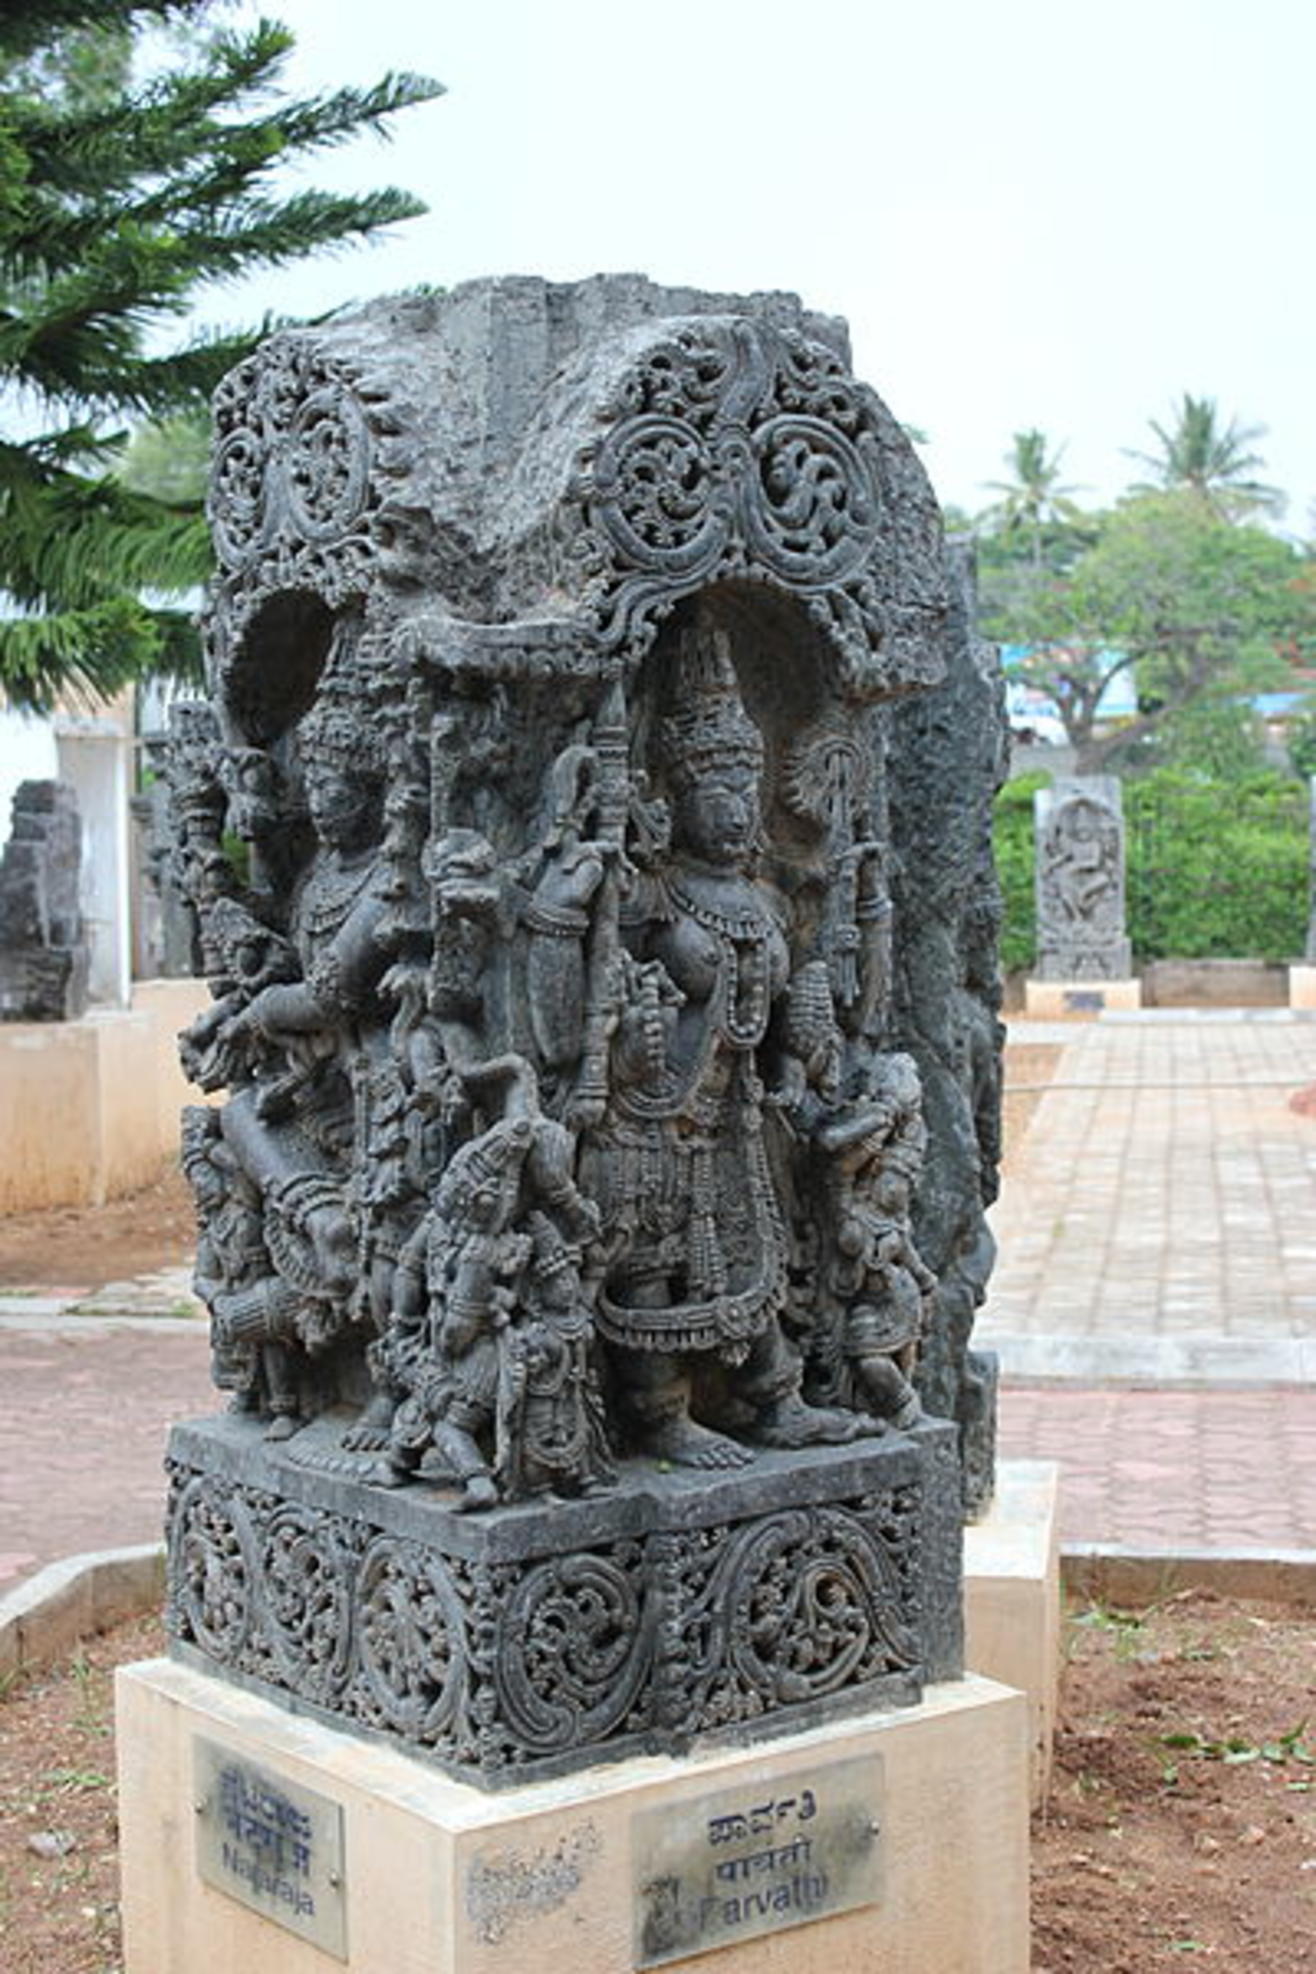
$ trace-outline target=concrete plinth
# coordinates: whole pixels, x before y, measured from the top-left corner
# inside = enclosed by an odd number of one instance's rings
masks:
[[[1028,1964],[1028,1710],[1024,1695],[975,1676],[931,1687],[920,1706],[826,1726],[759,1746],[674,1758],[644,1757],[493,1795],[454,1781],[405,1755],[342,1734],[188,1667],[163,1659],[123,1669],[118,1680],[119,1789],[126,1974],[399,1974],[507,1974],[508,1968],[564,1968],[575,1974],[624,1974],[646,1962],[727,1974],[930,1974],[1025,1974]],[[857,1773],[879,1777],[878,1803],[851,1806],[876,1849],[866,1902],[822,1918],[787,1910],[773,1928],[672,1957],[640,1947],[643,1901],[675,1882],[653,1849],[711,1844],[727,1803],[802,1819],[817,1796],[821,1832],[829,1791]],[[284,1789],[318,1820],[306,1882],[321,1871],[327,1952],[233,1894],[202,1880],[200,1830],[213,1813],[215,1761],[265,1781],[259,1816],[275,1814]],[[735,1841],[706,1860],[744,1905],[794,1897],[778,1867],[737,1858]],[[846,1865],[840,1837],[815,1843],[809,1883]],[[287,1923],[296,1887],[261,1894]],[[759,1843],[800,1839],[793,1820]]]
[[[1316,1009],[1316,964],[1295,964],[1288,967],[1288,1006],[1297,1009]]]
[[[179,1110],[186,1101],[206,1101],[185,1082],[177,1058],[177,1032],[210,1002],[206,982],[188,979],[144,983],[135,988],[130,1009],[94,1009],[78,1021],[0,1024],[0,1115],[6,1122],[0,1138],[0,1212],[18,1212],[64,1205],[97,1205],[154,1182],[177,1155]]]
[[[965,1531],[965,1600],[966,1664],[975,1672],[1024,1691],[1028,1701],[1032,1754],[1032,1792],[1034,1807],[1043,1802],[1049,1786],[1059,1677],[1061,1592],[1058,1528],[1059,1467],[1055,1462],[1018,1460],[999,1462],[995,1497],[988,1515]]]
[[[1025,984],[1025,1014],[1032,1019],[1053,1019],[1071,1015],[1097,1015],[1107,1010],[1136,1011],[1142,1006],[1141,983],[1137,978],[1113,980],[1068,980],[1028,979]]]

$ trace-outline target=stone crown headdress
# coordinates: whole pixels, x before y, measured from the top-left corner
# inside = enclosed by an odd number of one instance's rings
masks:
[[[388,741],[380,728],[378,708],[343,696],[322,694],[300,725],[298,741],[303,763],[352,768],[365,780],[382,780],[388,767]]]
[[[727,631],[718,627],[698,624],[681,636],[669,690],[670,711],[662,723],[662,740],[669,778],[675,786],[687,786],[710,768],[737,763],[762,771],[764,754],[762,736],[742,704]]]

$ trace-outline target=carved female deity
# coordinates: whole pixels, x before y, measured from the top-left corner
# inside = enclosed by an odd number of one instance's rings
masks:
[[[672,799],[671,850],[635,887],[622,909],[626,991],[612,1046],[609,1111],[584,1154],[585,1184],[602,1205],[610,1260],[600,1293],[596,1322],[612,1353],[629,1438],[642,1450],[683,1464],[728,1467],[751,1457],[736,1442],[692,1419],[692,1402],[711,1422],[761,1444],[790,1446],[852,1437],[863,1424],[851,1415],[806,1408],[799,1396],[799,1366],[781,1334],[779,1317],[786,1298],[786,1234],[764,1143],[764,1055],[774,1010],[787,990],[791,961],[783,902],[754,872],[760,836],[761,735],[741,704],[726,632],[700,624],[683,639],[660,732],[661,770]],[[740,1367],[733,1381],[719,1374],[722,1367]]]

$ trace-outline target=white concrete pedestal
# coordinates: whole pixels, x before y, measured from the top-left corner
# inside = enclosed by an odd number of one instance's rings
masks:
[[[1288,1005],[1294,1009],[1316,1009],[1316,964],[1291,964],[1288,969]]]
[[[922,1704],[740,1749],[630,1761],[499,1793],[479,1792],[395,1751],[348,1737],[195,1670],[161,1659],[119,1673],[120,1815],[126,1974],[382,1974],[628,1974],[636,1964],[637,1889],[655,1869],[647,1847],[654,1839],[701,1842],[714,1799],[803,1803],[811,1787],[824,1796],[842,1761],[881,1768],[877,1902],[668,1961],[667,1966],[723,1974],[1026,1974],[1028,1963],[1027,1829],[1030,1731],[1025,1696],[976,1675],[930,1688]],[[331,1955],[199,1876],[197,1803],[208,1804],[200,1768],[216,1748],[294,1791],[316,1792],[335,1825],[341,1808],[341,1856],[328,1880],[341,1880],[343,1953]]]
[[[1025,1015],[1031,1019],[1051,1019],[1073,1015],[1098,1015],[1107,1010],[1136,1011],[1142,1007],[1141,982],[1135,978],[1105,980],[1072,980],[1028,979],[1025,983]]]
[[[965,1530],[965,1663],[975,1672],[1021,1690],[1027,1695],[1031,1730],[1033,1806],[1042,1803],[1049,1788],[1059,1675],[1061,1598],[1058,1513],[1059,1467],[1055,1462],[1016,1460],[998,1463],[996,1491],[989,1513]]]

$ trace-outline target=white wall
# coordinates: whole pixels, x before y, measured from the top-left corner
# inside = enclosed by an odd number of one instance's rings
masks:
[[[21,782],[30,779],[51,779],[57,775],[57,749],[53,723],[48,719],[21,714],[0,707],[0,847],[10,834],[12,800]]]

